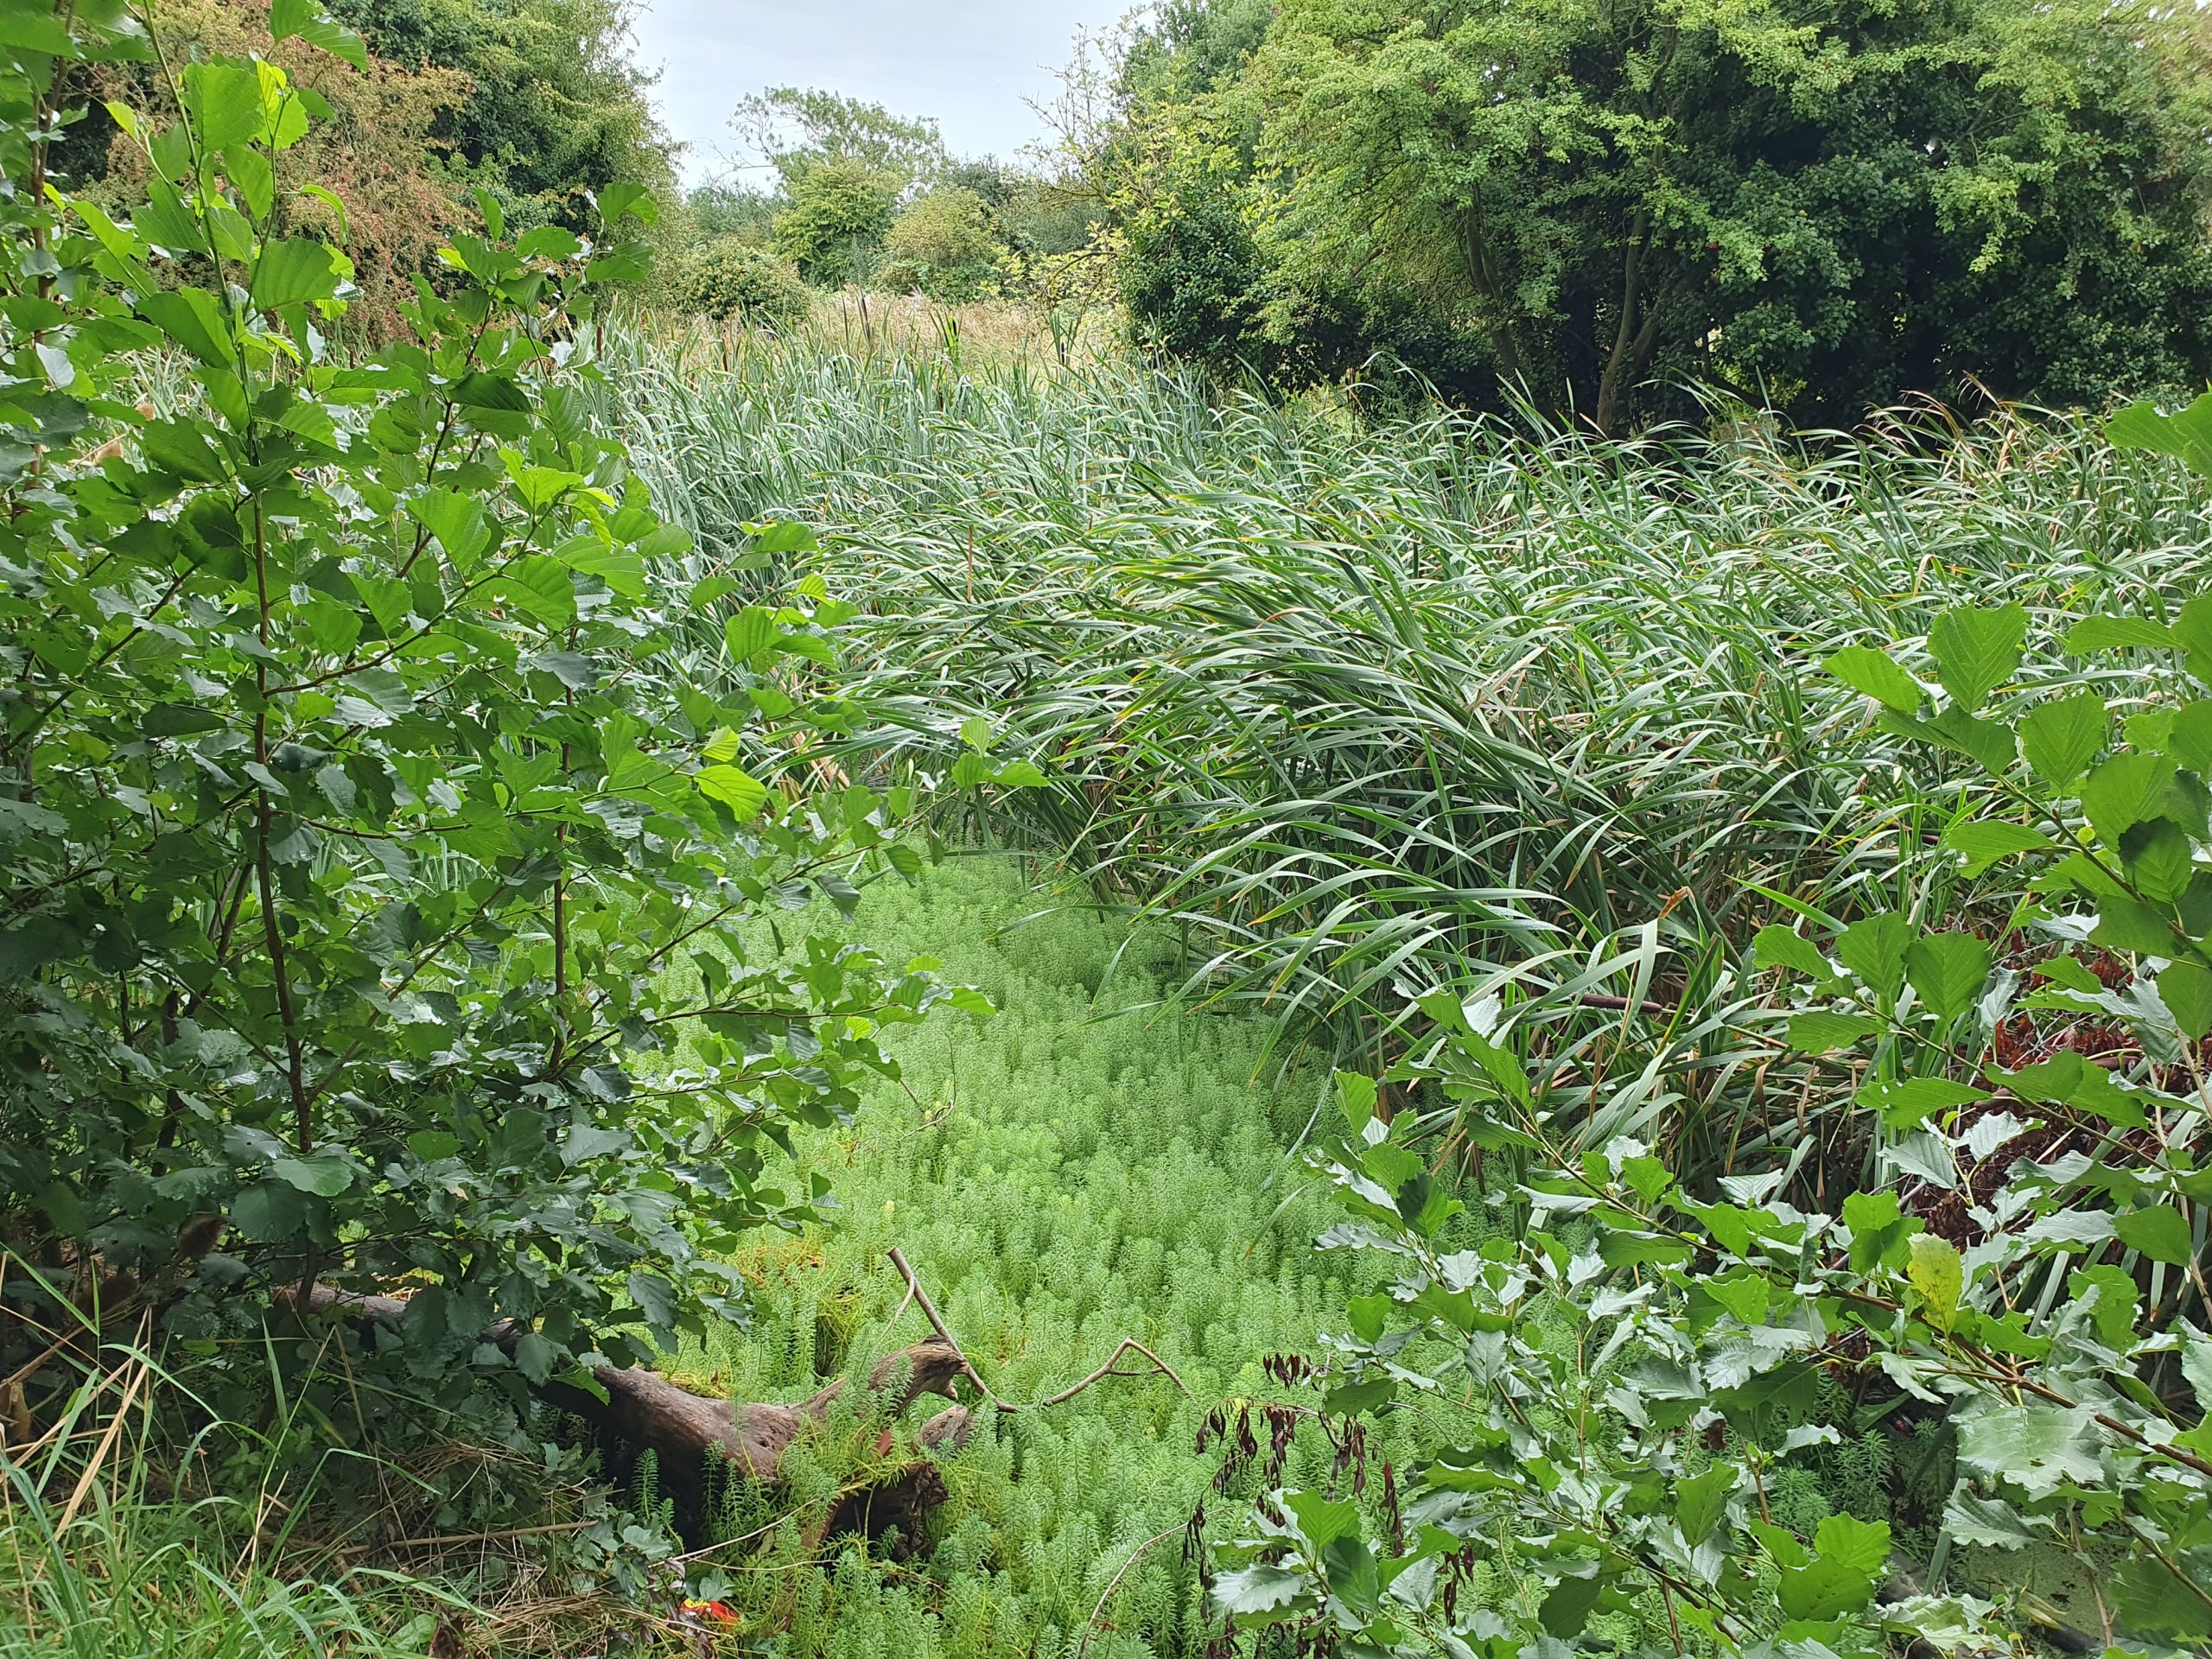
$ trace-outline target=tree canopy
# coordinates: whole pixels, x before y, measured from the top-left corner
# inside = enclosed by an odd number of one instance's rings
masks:
[[[1136,265],[1123,283],[1139,327],[1185,355],[1257,358],[1309,372],[1353,369],[1376,348],[1394,349],[1466,399],[1497,403],[1516,385],[1538,404],[1616,429],[1637,415],[1682,410],[1690,381],[1733,387],[1808,420],[1840,421],[1916,390],[1955,397],[1970,380],[2006,397],[2098,400],[2115,386],[2185,385],[2212,367],[2212,157],[2201,141],[2212,105],[2202,29],[2149,5],[1954,0],[1817,9],[1794,0],[1520,0],[1410,10],[1399,0],[1284,0],[1261,33],[1249,7],[1219,0],[1179,8],[1126,58],[1120,146]],[[1242,280],[1197,308],[1188,283],[1145,265],[1185,270],[1202,253],[1211,285]]]

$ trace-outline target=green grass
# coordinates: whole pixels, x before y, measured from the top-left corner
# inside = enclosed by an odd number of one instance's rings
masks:
[[[903,1083],[877,1089],[853,1128],[802,1142],[799,1165],[830,1175],[842,1216],[836,1228],[748,1252],[760,1313],[754,1330],[729,1332],[679,1363],[740,1399],[803,1397],[831,1376],[929,1334],[903,1285],[885,1253],[899,1246],[993,1389],[1009,1402],[1039,1400],[1093,1370],[1126,1334],[1154,1348],[1202,1403],[1266,1391],[1262,1357],[1307,1344],[1341,1295],[1340,1264],[1312,1250],[1322,1207],[1295,1187],[1284,1151],[1313,1106],[1309,1078],[1278,1090],[1261,1072],[1262,1033],[1246,1025],[1168,1009],[1103,1017],[1159,996],[1167,942],[1076,911],[1042,915],[1007,860],[959,861],[930,872],[912,893],[880,884],[863,903],[858,931],[886,955],[938,955],[950,975],[986,989],[1003,1012],[982,1022],[952,1014],[899,1039]],[[1207,1637],[1177,1532],[1206,1492],[1212,1464],[1192,1454],[1202,1410],[1158,1376],[1108,1380],[1051,1409],[989,1419],[952,1465],[936,1551],[902,1567],[846,1551],[811,1566],[794,1528],[731,1558],[726,1598],[786,1656],[919,1659],[1072,1655],[1096,1611],[1088,1652],[1104,1659],[1197,1653]],[[842,1473],[835,1447],[798,1485],[823,1487]],[[770,1517],[745,1509],[725,1523],[742,1532]]]

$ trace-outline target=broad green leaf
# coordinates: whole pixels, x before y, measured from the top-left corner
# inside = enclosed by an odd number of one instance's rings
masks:
[[[1899,1080],[1873,1080],[1861,1087],[1855,1097],[1859,1105],[1878,1113],[1885,1127],[1898,1130],[1914,1129],[1936,1114],[1986,1098],[1985,1091],[1968,1085],[1936,1078],[1910,1078]]]
[[[219,368],[236,368],[238,360],[228,316],[213,296],[194,287],[138,296],[135,304],[137,313],[204,363]]]
[[[264,247],[255,266],[251,298],[257,308],[273,309],[293,304],[334,298],[340,283],[353,275],[353,263],[345,255],[319,241],[296,237],[271,243]]]
[[[2019,723],[2020,744],[2030,766],[2048,786],[2055,790],[2067,790],[2084,773],[2103,748],[2108,736],[2108,718],[2104,701],[2094,693],[2086,692],[2037,704]]]
[[[1773,923],[1762,929],[1754,940],[1754,961],[1760,969],[1789,969],[1819,979],[1832,978],[1834,970],[1816,946],[1789,926]]]
[[[1880,1021],[1869,1016],[1815,1012],[1796,1015],[1789,1023],[1789,1043],[1792,1048],[1815,1054],[1828,1052],[1873,1035],[1882,1028]]]
[[[2212,972],[2193,959],[2173,961],[2158,977],[2158,996],[2171,1013],[2182,1033],[2195,1040],[2212,1033]]]
[[[1916,934],[1911,922],[1901,912],[1891,912],[1864,918],[1847,926],[1838,938],[1835,949],[1839,961],[1872,988],[1885,1009],[1894,1003],[1904,986],[1906,954]]]
[[[2212,479],[2212,392],[2207,392],[2174,415],[2163,414],[2151,402],[2139,401],[2116,413],[2107,423],[2107,435],[2117,447],[2152,451],[2175,456],[2199,474]]]
[[[2117,1213],[2113,1219],[2113,1232],[2123,1244],[2139,1252],[2148,1259],[2177,1266],[2187,1266],[2194,1258],[2195,1248],[2190,1226],[2178,1211],[2165,1205],[2154,1206]]]
[[[492,537],[481,498],[444,490],[429,490],[410,498],[405,505],[409,516],[432,535],[458,571],[465,574],[475,569]]]
[[[1945,611],[1932,626],[1928,641],[1942,683],[1961,708],[1971,713],[1986,702],[1991,693],[2010,679],[2019,665],[2028,624],[2026,611],[2013,601],[1992,609],[1961,607]]]
[[[532,555],[511,563],[492,587],[536,621],[550,627],[566,627],[576,619],[575,589],[567,567],[548,555]]]
[[[2212,1338],[2191,1330],[2183,1344],[2181,1364],[2183,1375],[2194,1391],[2199,1409],[2212,1417]]]
[[[1725,1511],[1726,1501],[1742,1478],[1740,1470],[1730,1463],[1717,1461],[1699,1475],[1680,1479],[1676,1484],[1675,1518],[1688,1547],[1694,1550],[1707,1538]]]
[[[264,126],[264,78],[253,69],[225,62],[192,62],[184,68],[185,106],[199,143],[206,150],[219,152],[235,145],[258,140]]]
[[[1965,1418],[1960,1427],[1958,1453],[1961,1465],[1970,1472],[2017,1485],[2033,1497],[2047,1493],[2063,1482],[2092,1487],[2102,1484],[2102,1468],[2095,1452],[2096,1436],[2091,1412],[2086,1408],[2063,1408],[2038,1402],[2017,1405],[1988,1405]]]
[[[1990,945],[1975,936],[1955,931],[1926,935],[1912,942],[1904,954],[1907,976],[1924,1005],[1942,1021],[1947,1022],[1972,1009],[1986,985],[1993,959]]]
[[[2148,906],[2123,895],[2105,899],[2101,904],[2097,925],[2090,936],[2093,943],[2107,949],[2152,956],[2172,956],[2177,948],[2170,919]]]
[[[2117,848],[2121,836],[2137,823],[2157,812],[2177,770],[2172,760],[2164,756],[2132,750],[2112,757],[2092,770],[2081,790],[2082,804],[2099,836],[2107,845]]]
[[[1294,1602],[1310,1588],[1305,1575],[1278,1566],[1256,1563],[1214,1575],[1209,1592],[1213,1601],[1224,1612],[1243,1620],[1267,1620],[1269,1616],[1287,1616]]]
[[[1547,1593],[1538,1609],[1538,1622],[1549,1637],[1564,1642],[1581,1635],[1596,1607],[1604,1586],[1594,1574],[1588,1577],[1561,1578]]]
[[[269,1164],[271,1174],[299,1189],[327,1198],[344,1192],[353,1182],[353,1169],[341,1154],[320,1152],[299,1157],[279,1157]]]
[[[1779,1602],[1784,1615],[1792,1620],[1822,1621],[1834,1619],[1864,1607],[1872,1599],[1875,1585],[1872,1574],[1842,1560],[1817,1555],[1804,1567],[1784,1567],[1780,1569],[1777,1588]]]
[[[1923,1313],[1929,1324],[1940,1330],[1949,1330],[1956,1313],[1963,1287],[1961,1261],[1958,1249],[1948,1241],[1933,1234],[1923,1233],[1914,1236],[1910,1242],[1908,1279],[1924,1303]]]
[[[731,656],[741,662],[747,662],[772,648],[779,632],[774,612],[764,607],[748,606],[726,620],[724,631],[726,644]]]
[[[1373,1117],[1378,1093],[1376,1079],[1361,1073],[1338,1071],[1334,1073],[1335,1089],[1338,1102],[1344,1114],[1350,1131],[1355,1136],[1360,1135]]]
[[[726,804],[741,821],[748,820],[766,804],[768,793],[766,787],[740,767],[729,765],[715,765],[703,767],[693,777],[699,791]]]
[[[1910,715],[1919,708],[1926,694],[1919,683],[1886,652],[1871,646],[1854,645],[1841,648],[1824,659],[1823,667],[1829,675],[1898,713]]]
[[[2163,626],[2140,618],[2089,617],[2074,625],[2064,639],[2063,648],[2068,655],[2088,656],[2118,649],[2171,649],[2178,645],[2171,630]]]
[[[537,1332],[524,1333],[517,1342],[513,1353],[514,1364],[531,1384],[542,1387],[550,1380],[558,1360],[558,1350]]]
[[[2027,851],[2056,851],[2056,843],[2042,833],[2019,825],[1999,821],[1984,820],[1956,823],[1945,831],[1942,843],[1963,855],[1963,873],[1969,876],[1980,875],[1997,861]]]
[[[1286,1492],[1281,1500],[1307,1543],[1318,1552],[1340,1538],[1357,1535],[1360,1527],[1359,1506],[1351,1500],[1330,1500],[1317,1493]]]
[[[2196,871],[2193,849],[2188,836],[2169,819],[2160,817],[2137,823],[2120,838],[2119,848],[2125,866],[2139,894],[2155,904],[2173,905],[2188,891]]]
[[[1830,1560],[1873,1577],[1885,1572],[1891,1545],[1891,1527],[1886,1522],[1866,1522],[1847,1513],[1836,1513],[1822,1518],[1815,1532],[1814,1547],[1817,1557]]]

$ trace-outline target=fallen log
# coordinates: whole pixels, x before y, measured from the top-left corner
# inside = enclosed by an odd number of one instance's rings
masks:
[[[643,1366],[590,1368],[601,1392],[554,1379],[535,1389],[550,1406],[576,1417],[632,1459],[651,1451],[656,1459],[658,1491],[673,1504],[678,1532],[695,1543],[704,1529],[706,1491],[718,1465],[737,1478],[760,1482],[776,1481],[784,1452],[801,1434],[823,1422],[845,1385],[841,1378],[797,1405],[736,1402],[693,1393]],[[897,1532],[901,1553],[912,1551],[922,1521],[946,1497],[942,1475],[926,1456],[883,1471],[836,1500],[815,1538],[859,1532],[874,1540]],[[934,1337],[885,1357],[872,1368],[868,1387],[886,1417],[898,1417],[925,1393],[952,1399],[955,1381],[970,1374],[966,1360],[953,1343]],[[308,1317],[340,1317],[364,1327],[396,1326],[408,1306],[400,1298],[351,1293],[318,1283],[305,1298],[281,1291],[277,1299]],[[972,1414],[956,1404],[927,1421],[915,1438],[928,1451],[960,1447],[974,1431]],[[511,1351],[524,1329],[509,1320],[487,1332],[484,1339]],[[887,1454],[892,1442],[887,1428],[877,1449]]]

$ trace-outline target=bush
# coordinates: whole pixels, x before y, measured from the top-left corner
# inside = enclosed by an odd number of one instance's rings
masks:
[[[803,319],[810,307],[810,296],[796,266],[789,260],[736,235],[724,235],[711,240],[683,259],[671,278],[672,298],[683,309],[720,319],[735,317],[750,323],[784,325]]]
[[[989,208],[980,195],[967,188],[957,186],[937,189],[914,201],[893,223],[885,238],[884,250],[890,262],[880,279],[887,287],[917,288],[938,300],[953,301],[974,298],[981,292],[1001,246],[991,228]]]
[[[808,283],[836,287],[859,277],[868,269],[893,219],[896,181],[862,162],[841,157],[822,161],[802,172],[789,186],[790,206],[775,219],[772,242],[776,251],[792,260]]]

